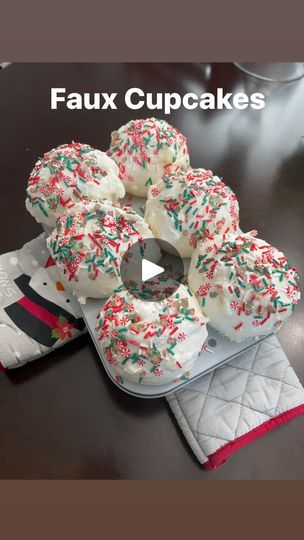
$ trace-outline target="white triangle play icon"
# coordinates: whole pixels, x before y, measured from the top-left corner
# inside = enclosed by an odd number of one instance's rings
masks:
[[[164,272],[164,268],[155,264],[147,259],[143,258],[142,261],[142,281],[146,281]]]

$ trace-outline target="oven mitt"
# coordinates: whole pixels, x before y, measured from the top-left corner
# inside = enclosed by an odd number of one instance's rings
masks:
[[[2,369],[18,367],[32,360],[36,359],[61,346],[78,336],[86,330],[76,298],[62,285],[58,271],[46,248],[46,237],[44,233],[24,245],[22,249],[5,254],[0,256],[0,365]]]
[[[200,463],[207,469],[214,469],[223,464],[232,453],[276,427],[304,413],[304,390],[277,339],[272,337],[233,359],[222,367],[168,396],[167,400],[186,439]]]

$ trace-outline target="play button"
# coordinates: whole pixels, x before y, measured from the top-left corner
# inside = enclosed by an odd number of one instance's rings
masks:
[[[174,247],[163,241],[153,238],[148,238],[133,244],[124,255],[120,268],[122,281],[125,286],[133,296],[142,300],[155,302],[163,300],[171,295],[178,289],[184,278],[184,267],[183,260]]]
[[[157,265],[150,261],[146,259],[142,259],[142,278],[141,276],[142,281],[146,281],[149,280],[154,277],[158,276],[165,271],[163,267]]]

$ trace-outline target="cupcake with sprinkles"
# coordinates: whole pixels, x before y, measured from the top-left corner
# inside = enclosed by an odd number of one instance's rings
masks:
[[[64,144],[45,153],[43,157],[38,159],[28,181],[26,204],[26,208],[37,221],[53,228],[57,218],[70,210],[78,201],[93,199],[99,201],[106,199],[115,202],[124,196],[125,192],[118,166],[106,153],[95,149],[88,145],[75,142]]]
[[[212,326],[231,340],[239,342],[249,338],[257,338],[278,331],[291,314],[300,298],[300,292],[298,286],[298,277],[295,269],[283,253],[263,240],[255,237],[256,231],[245,234],[238,235],[228,234],[222,243],[212,242],[198,245],[192,256],[188,278],[189,286],[196,295],[203,313],[209,317]]]
[[[87,298],[103,298],[109,296],[122,282],[121,278],[120,265],[124,254],[135,242],[139,249],[145,249],[144,239],[153,236],[148,226],[140,216],[128,207],[121,208],[109,202],[96,203],[92,200],[75,204],[68,214],[64,214],[57,220],[55,228],[47,240],[47,244],[53,258],[62,275],[62,279],[71,287],[81,303],[85,303]],[[149,242],[151,260],[157,261],[160,256],[160,250],[156,243],[151,248],[151,242]]]
[[[118,383],[123,383],[123,380],[144,384],[160,384],[182,380],[187,380],[207,337],[206,318],[199,310],[197,301],[192,292],[182,284],[176,292],[163,301],[157,302],[148,302],[135,298],[123,286],[110,297],[101,310],[97,318],[96,328],[102,352],[109,364],[113,369]]]
[[[121,171],[124,184],[127,192],[138,196],[145,197],[150,186],[159,182],[167,168],[174,164],[187,169],[189,166],[189,158],[186,137],[173,127],[163,120],[152,118],[146,119],[132,120],[115,131],[111,135],[111,143],[108,153],[117,163]]]
[[[214,176],[211,171],[200,168],[186,171],[171,169],[158,184],[149,188],[148,197],[146,206],[145,219],[150,226],[155,236],[169,243],[179,252],[182,257],[190,257],[194,249],[198,243],[211,240],[218,235],[223,236],[231,232],[239,232],[239,208],[237,199],[234,193],[218,176]]]

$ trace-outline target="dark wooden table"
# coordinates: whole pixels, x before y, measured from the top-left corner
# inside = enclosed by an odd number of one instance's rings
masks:
[[[282,85],[267,85],[246,77],[232,64],[197,65],[67,64],[14,64],[0,72],[0,163],[1,185],[0,208],[0,253],[20,247],[42,231],[24,208],[25,188],[28,176],[38,155],[61,143],[78,140],[104,150],[108,147],[111,131],[133,117],[152,116],[145,108],[134,114],[123,106],[124,91],[133,85],[147,91],[202,92],[222,87],[227,91],[265,92],[267,104],[264,110],[176,111],[167,119],[188,136],[192,165],[210,168],[231,185],[239,199],[241,211],[241,226],[245,231],[257,227],[260,236],[284,251],[303,273],[304,191],[304,101],[304,80]],[[225,465],[216,472],[204,472],[187,445],[164,399],[146,401],[130,397],[115,387],[105,373],[89,337],[85,336],[45,358],[0,376],[0,478],[70,478],[137,479],[304,478],[304,418],[299,418],[249,445],[231,457]],[[70,91],[92,91],[119,92],[118,110],[90,111],[50,110],[50,87],[65,87]],[[279,334],[279,338],[300,379],[304,384],[304,301]]]

